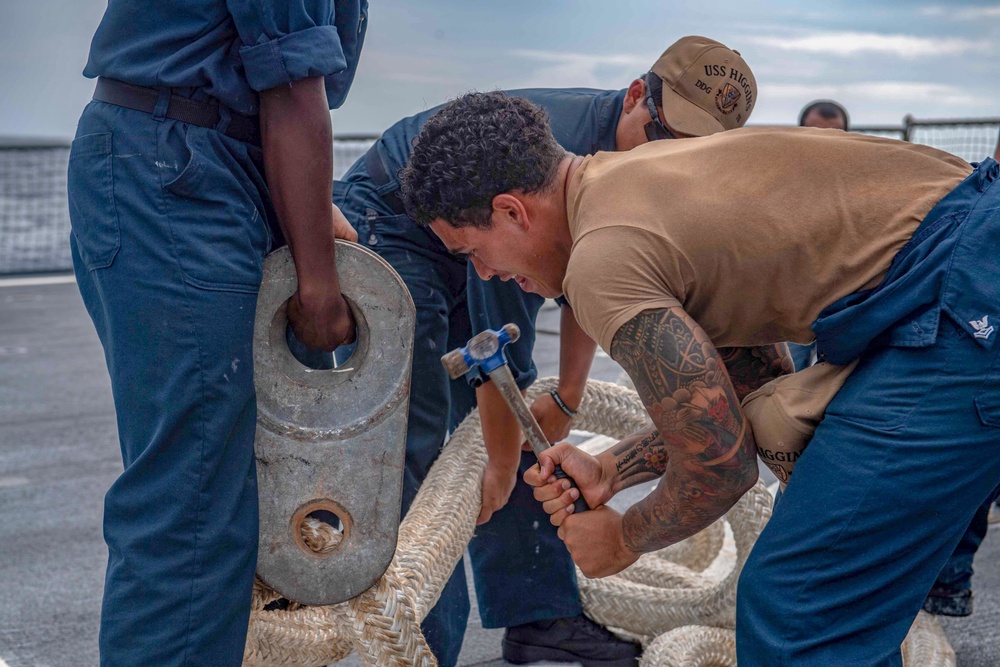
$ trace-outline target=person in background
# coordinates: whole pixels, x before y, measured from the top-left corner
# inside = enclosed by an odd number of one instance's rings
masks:
[[[972,614],[974,597],[972,588],[973,564],[974,558],[986,535],[995,501],[1000,495],[1000,485],[976,511],[969,525],[958,544],[939,574],[923,604],[923,609],[931,614],[958,617],[964,617]]]
[[[849,117],[845,108],[838,103],[831,100],[817,100],[806,105],[800,113],[798,126],[845,130],[849,131]]]
[[[295,261],[299,288],[289,301],[288,316],[297,338],[310,347],[331,350],[353,335],[354,323],[338,284],[334,235],[354,235],[331,201],[333,153],[330,109],[341,107],[352,83],[366,31],[367,0],[251,0],[237,3],[220,0],[110,1],[94,37],[84,75],[97,80],[94,98],[81,115],[69,158],[68,189],[73,260],[80,292],[103,346],[110,375],[124,469],[105,497],[104,534],[109,550],[99,640],[103,667],[198,665],[236,667],[242,663],[258,549],[258,495],[254,454],[256,415],[252,347],[255,308],[265,254],[287,241]]]

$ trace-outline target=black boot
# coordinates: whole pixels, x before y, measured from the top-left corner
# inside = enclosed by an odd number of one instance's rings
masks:
[[[525,664],[544,661],[553,662],[575,662],[587,667],[635,667],[641,652],[640,646],[632,642],[619,639],[602,626],[581,615],[574,617],[540,621],[507,628],[502,643],[503,659],[514,664]]]
[[[932,614],[945,616],[962,617],[971,615],[973,611],[973,600],[972,591],[968,589],[952,589],[935,586],[928,595],[923,604],[923,610]]]

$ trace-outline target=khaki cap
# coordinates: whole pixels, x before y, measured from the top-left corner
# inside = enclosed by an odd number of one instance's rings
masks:
[[[796,461],[808,444],[825,413],[827,405],[831,402],[856,366],[856,360],[845,367],[822,362],[795,373],[779,377],[746,396],[742,402],[742,408],[752,428],[759,456],[782,483],[787,483]]]
[[[662,108],[667,124],[684,135],[705,136],[721,131],[742,127],[749,117],[757,98],[757,86],[753,73],[739,53],[714,40],[699,36],[688,36],[680,39],[668,48],[650,69],[663,80]]]

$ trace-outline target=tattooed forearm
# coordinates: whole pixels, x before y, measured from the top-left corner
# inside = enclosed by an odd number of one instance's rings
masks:
[[[652,478],[652,462],[635,463],[647,453],[664,467],[658,489],[627,511],[622,522],[627,547],[640,553],[661,548],[694,534],[725,513],[757,479],[756,453],[752,435],[739,408],[739,397],[728,376],[725,364],[703,330],[679,307],[642,313],[618,330],[611,347],[612,356],[628,372],[657,429],[651,433],[637,435],[619,444],[615,466],[619,473]],[[765,356],[755,362],[763,368]],[[634,451],[631,460],[622,461]]]
[[[794,366],[786,344],[780,343],[774,345],[746,348],[719,348],[718,353],[725,365],[739,400],[775,378],[794,372]]]
[[[636,484],[659,478],[665,472],[667,457],[665,445],[658,431],[654,429],[641,431],[626,438],[616,445],[611,450],[619,482],[616,486],[615,492]]]

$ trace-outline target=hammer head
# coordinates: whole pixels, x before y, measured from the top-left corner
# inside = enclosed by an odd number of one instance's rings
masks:
[[[441,357],[441,362],[452,379],[456,379],[464,375],[474,368],[479,368],[482,372],[487,373],[507,363],[502,350],[507,344],[519,340],[519,329],[516,324],[509,323],[499,330],[486,330],[473,337],[465,347],[455,349]]]

